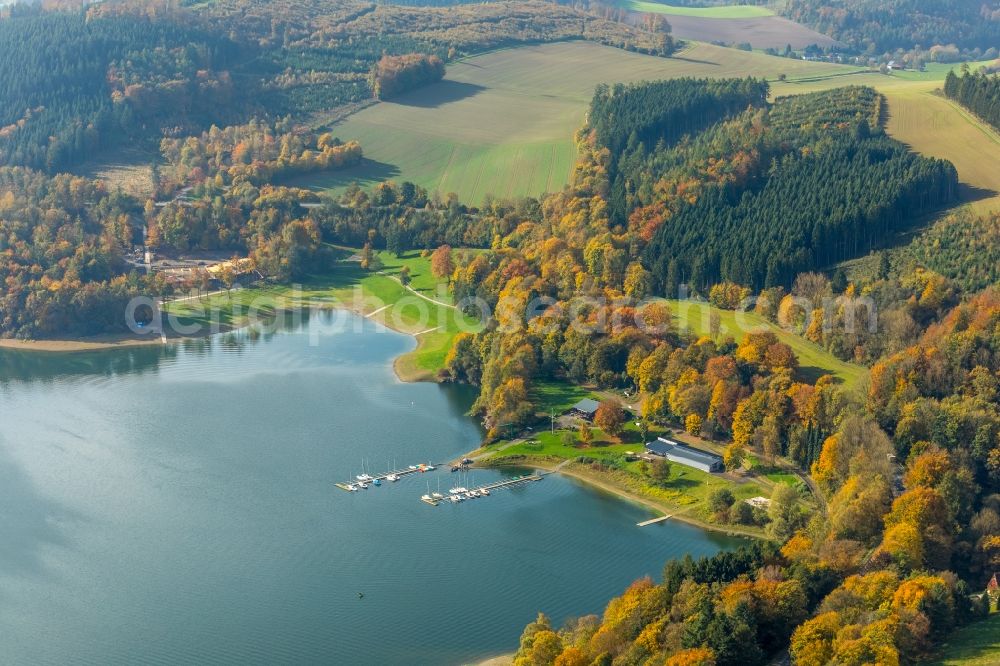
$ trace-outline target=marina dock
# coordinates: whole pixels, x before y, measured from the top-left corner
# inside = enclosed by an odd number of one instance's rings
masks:
[[[371,484],[376,481],[380,484],[385,481],[396,481],[413,474],[431,472],[435,470],[436,466],[429,463],[423,463],[375,475],[367,475],[367,478],[363,480],[359,479],[347,483],[339,482],[335,483],[336,487],[349,492],[353,492],[359,489],[360,483]]]
[[[433,506],[443,503],[451,502],[455,503],[469,499],[488,496],[490,492],[497,490],[511,488],[542,480],[545,475],[531,474],[533,475],[524,475],[472,488],[456,493],[451,491],[447,494],[436,493],[432,495],[424,495],[420,500]]]

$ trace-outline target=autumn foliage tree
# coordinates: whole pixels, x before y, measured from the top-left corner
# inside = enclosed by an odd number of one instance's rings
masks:
[[[627,419],[627,415],[619,400],[609,399],[601,401],[594,415],[594,423],[605,432],[613,436],[619,435]]]
[[[447,245],[441,245],[431,254],[431,271],[434,276],[441,279],[449,280],[454,272],[455,267],[452,255],[452,248]]]
[[[397,56],[384,55],[374,67],[369,77],[369,84],[375,99],[388,99],[413,89],[439,81],[445,76],[445,64],[438,56],[419,53],[411,53]]]

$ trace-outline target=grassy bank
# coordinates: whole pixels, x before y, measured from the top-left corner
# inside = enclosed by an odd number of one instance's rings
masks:
[[[208,332],[226,330],[295,310],[343,308],[367,317],[394,330],[416,336],[417,348],[397,358],[395,364],[397,375],[404,381],[432,380],[442,366],[454,336],[462,330],[473,331],[478,330],[478,322],[458,312],[430,275],[429,261],[416,255],[406,255],[401,259],[383,255],[385,262],[382,273],[363,270],[357,261],[340,261],[326,274],[312,276],[296,284],[255,287],[207,297],[167,304],[166,310],[182,326],[197,326]],[[404,263],[411,267],[416,289],[412,291],[404,287],[395,276]],[[432,298],[423,292],[435,293]]]
[[[709,496],[716,490],[729,488],[737,502],[759,496],[769,497],[777,483],[799,486],[799,480],[792,474],[778,472],[747,477],[729,474],[711,474],[675,463],[670,463],[670,473],[666,480],[653,480],[649,464],[640,460],[627,460],[627,453],[642,452],[644,442],[634,423],[629,423],[619,437],[611,437],[593,427],[594,440],[588,444],[579,443],[574,431],[562,430],[539,432],[529,439],[497,442],[475,452],[477,463],[486,466],[525,466],[559,471],[676,518],[711,529],[762,538],[764,530],[758,526],[715,522],[709,507]],[[655,430],[650,433],[652,437],[666,432]]]

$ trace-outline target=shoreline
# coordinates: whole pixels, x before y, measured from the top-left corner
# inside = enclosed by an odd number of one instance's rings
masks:
[[[613,495],[618,499],[640,505],[663,516],[669,516],[667,522],[675,520],[708,531],[723,534],[729,537],[765,540],[764,536],[729,525],[724,526],[709,523],[680,512],[680,510],[658,502],[652,499],[644,497],[610,482],[568,467],[569,461],[550,463],[526,460],[506,465],[494,465],[476,464],[480,467],[498,469],[505,467],[520,467],[560,474]]]
[[[29,353],[52,354],[65,354],[108,351],[127,348],[169,344],[199,339],[235,331],[249,327],[253,322],[245,321],[235,325],[222,325],[214,329],[210,328],[198,333],[185,335],[167,334],[165,339],[151,329],[148,335],[130,333],[104,334],[74,338],[32,339],[0,338],[0,351],[5,350]],[[419,350],[421,342],[415,333],[392,326],[389,322],[372,320],[380,325],[397,333],[412,337],[417,343],[415,349],[396,356],[392,362],[393,372],[398,380],[405,383],[436,382],[435,373],[415,369],[411,371],[403,367],[408,356]],[[344,303],[322,303],[318,308],[325,310],[343,310],[366,319],[372,314]],[[271,319],[303,308],[280,308],[270,315]]]

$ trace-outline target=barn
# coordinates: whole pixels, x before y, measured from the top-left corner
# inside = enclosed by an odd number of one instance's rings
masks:
[[[665,458],[670,461],[710,473],[718,473],[724,470],[723,460],[721,456],[661,437],[656,440],[647,444],[645,449],[648,454]]]

